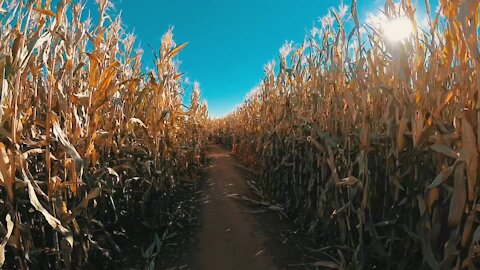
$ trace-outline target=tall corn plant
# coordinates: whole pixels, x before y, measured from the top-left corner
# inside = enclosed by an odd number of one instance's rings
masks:
[[[55,8],[50,1],[0,0],[0,171],[1,225],[0,266],[25,269],[40,265],[51,268],[68,269],[87,266],[96,253],[108,258],[114,250],[121,252],[106,228],[114,227],[121,215],[138,223],[137,210],[152,208],[151,192],[168,193],[177,184],[194,176],[200,164],[190,165],[202,153],[206,138],[202,134],[207,115],[206,108],[186,110],[182,109],[181,77],[173,60],[185,45],[175,46],[170,30],[163,38],[156,70],[144,76],[141,69],[141,52],[134,53],[134,37],[123,32],[120,18],[110,18],[108,11],[110,4],[108,0],[98,1],[99,17],[97,25],[92,25],[91,19],[83,20],[84,5],[67,0],[60,0]],[[161,204],[155,206],[158,212],[142,213],[154,230],[161,229],[156,215],[163,208]]]
[[[480,134],[480,117],[478,22],[479,0],[440,1],[438,11],[428,21],[429,29],[421,29],[415,17],[415,6],[407,0],[397,3],[387,0],[382,11],[386,18],[407,17],[415,30],[408,39],[397,43],[388,42],[377,25],[360,24],[353,0],[349,19],[353,29],[347,31],[346,20],[337,9],[325,24],[296,49],[287,44],[281,51],[279,73],[269,64],[262,83],[239,108],[224,119],[210,121],[210,131],[233,142],[233,150],[248,163],[263,169],[260,184],[272,199],[283,203],[327,249],[324,254],[329,266],[344,269],[370,269],[375,266],[385,269],[477,269],[480,232],[478,217],[478,157]],[[427,0],[427,14],[431,13]]]

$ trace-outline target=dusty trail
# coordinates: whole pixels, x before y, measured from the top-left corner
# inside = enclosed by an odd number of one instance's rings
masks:
[[[247,269],[252,270],[263,270],[278,269],[272,256],[266,249],[265,244],[267,240],[254,216],[243,208],[238,201],[228,198],[228,194],[243,194],[246,190],[245,180],[228,151],[216,145],[211,145],[209,151],[210,162],[207,171],[208,182],[204,191],[200,221],[202,225],[198,234],[198,243],[192,252],[187,269],[212,270],[220,269],[241,270]]]

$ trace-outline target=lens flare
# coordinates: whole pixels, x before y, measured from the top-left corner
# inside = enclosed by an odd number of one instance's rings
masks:
[[[410,37],[413,32],[413,26],[410,20],[406,17],[400,17],[389,20],[382,21],[381,27],[384,35],[387,40],[393,42],[399,42],[404,40]]]

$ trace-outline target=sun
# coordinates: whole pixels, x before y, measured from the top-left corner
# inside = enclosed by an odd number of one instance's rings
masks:
[[[388,18],[383,14],[379,14],[375,15],[371,13],[367,15],[367,19],[366,23],[371,26],[381,31],[384,39],[390,42],[400,42],[407,39],[412,35],[414,28],[412,23],[407,17],[403,16],[398,17],[394,18]]]
[[[381,23],[381,27],[384,37],[389,41],[393,42],[397,42],[402,41],[408,39],[412,35],[413,31],[413,26],[410,20],[406,17],[397,17],[389,20],[385,20]]]

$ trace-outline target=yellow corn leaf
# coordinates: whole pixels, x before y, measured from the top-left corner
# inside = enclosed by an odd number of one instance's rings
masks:
[[[473,130],[466,113],[464,111],[462,119],[462,157],[465,159],[467,172],[468,184],[468,198],[469,202],[474,201],[477,187],[477,181],[478,155],[476,143],[476,137]]]
[[[0,267],[2,267],[5,261],[5,247],[13,231],[14,225],[13,221],[12,223],[11,215],[9,214],[6,215],[7,229],[7,233],[0,244]]]
[[[40,13],[44,15],[50,16],[52,17],[56,17],[55,13],[53,11],[45,9],[37,8],[35,10]]]
[[[4,182],[3,184],[7,192],[9,200],[13,203],[14,195],[13,190],[14,180],[14,176],[11,169],[10,162],[10,158],[7,152],[6,153],[6,148],[4,144],[0,142],[0,172],[3,176]]]
[[[168,53],[166,57],[168,58],[166,59],[169,59],[174,57],[189,43],[187,42],[184,43],[174,48]]]
[[[448,223],[449,227],[453,227],[458,226],[464,213],[464,209],[466,202],[466,185],[464,177],[465,164],[461,163],[456,167],[454,175],[454,185],[453,194],[451,198],[450,204],[450,208],[448,216]]]

